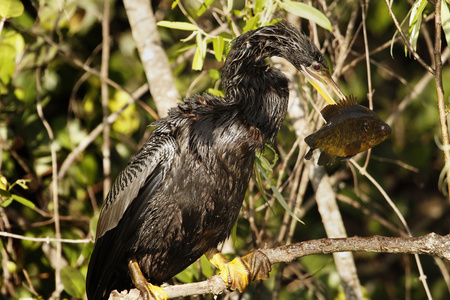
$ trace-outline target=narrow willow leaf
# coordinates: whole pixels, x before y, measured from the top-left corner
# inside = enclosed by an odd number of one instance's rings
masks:
[[[243,32],[246,32],[250,30],[256,29],[259,19],[259,15],[257,15],[250,18],[249,19],[246,24],[243,28]]]
[[[213,48],[215,57],[217,61],[221,62],[222,60],[224,48],[224,44],[225,45],[223,37],[219,36],[218,36],[213,39]]]
[[[232,0],[227,0],[227,9],[226,14],[227,14],[232,10],[234,1]]]
[[[196,14],[198,15],[196,16],[201,16],[208,8],[214,1],[215,0],[205,0],[201,5]]]
[[[287,0],[280,2],[280,6],[285,10],[291,13],[300,17],[311,21],[315,23],[325,29],[332,31],[332,26],[330,20],[321,12],[315,8],[306,4],[299,2],[295,2]]]
[[[174,29],[190,31],[195,31],[199,29],[194,25],[190,23],[186,22],[167,21],[161,21],[156,24],[159,26]]]
[[[427,0],[417,0],[413,6],[411,10],[409,25],[410,26],[408,31],[409,41],[415,51],[417,48],[417,42],[419,35],[421,25],[422,21],[423,11],[425,7],[428,2]],[[405,55],[407,52],[407,48],[405,45]]]
[[[171,6],[172,11],[178,4],[180,0],[177,0],[173,2]]]
[[[13,194],[12,193],[11,198],[25,206],[31,209],[33,209],[35,208],[35,204],[29,200],[17,195]]]
[[[197,46],[194,56],[192,65],[192,69],[195,70],[202,70],[204,59],[205,58],[201,55],[201,51],[200,47]]]

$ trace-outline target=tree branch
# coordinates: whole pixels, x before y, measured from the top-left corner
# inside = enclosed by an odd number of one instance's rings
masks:
[[[306,241],[270,249],[258,249],[266,254],[272,264],[284,262],[289,263],[298,258],[309,255],[320,254],[327,254],[339,252],[361,252],[384,253],[425,254],[437,256],[444,259],[450,260],[450,234],[442,236],[435,233],[431,233],[424,236],[416,237],[386,237],[382,236],[364,237],[335,238],[331,239],[327,238],[315,240]],[[171,298],[212,293],[217,294],[224,292],[227,288],[219,275],[215,275],[205,281],[164,287],[167,295]],[[114,291],[110,294],[110,299],[116,300],[123,299],[142,299],[138,290],[134,289],[129,292],[125,291],[121,293]]]
[[[152,9],[148,0],[127,0],[123,1],[130,25],[131,29],[148,81],[150,91],[160,116],[165,116],[170,108],[178,104],[179,93],[175,87],[174,80],[167,56],[164,49],[162,48],[160,38],[157,30],[156,21]]]

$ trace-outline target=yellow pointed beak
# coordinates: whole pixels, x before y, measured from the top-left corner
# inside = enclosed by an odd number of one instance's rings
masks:
[[[329,72],[327,68],[321,67],[317,70],[312,66],[306,67],[302,66],[302,72],[308,80],[329,104],[337,104],[333,98],[328,91],[326,87],[331,87],[332,91],[338,95],[339,99],[343,99],[346,97],[339,87],[334,81]],[[320,65],[314,64],[315,67]]]

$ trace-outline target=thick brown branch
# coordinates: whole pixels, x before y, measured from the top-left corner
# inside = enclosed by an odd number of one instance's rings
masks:
[[[387,253],[422,254],[434,255],[445,259],[450,260],[450,235],[443,236],[433,233],[418,237],[386,237],[382,236],[364,237],[335,238],[331,239],[326,238],[317,240],[306,241],[270,249],[259,249],[267,255],[272,264],[284,262],[288,263],[298,258],[309,255],[320,254],[328,254],[338,252],[364,252]],[[215,294],[219,294],[225,291],[227,287],[218,274],[202,282],[170,286],[164,288],[170,298],[211,293]],[[141,299],[140,295],[138,290],[134,289],[127,293],[120,294],[116,291],[111,292],[110,299]]]

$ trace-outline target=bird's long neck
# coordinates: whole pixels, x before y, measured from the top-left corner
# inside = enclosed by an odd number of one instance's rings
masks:
[[[263,140],[273,142],[282,123],[286,114],[289,94],[288,87],[288,79],[279,71],[264,64],[264,59],[256,59],[251,56],[244,56],[239,52],[241,48],[231,50],[228,56],[223,70],[222,79],[224,91],[227,99],[231,102],[237,104],[249,126],[252,126],[261,132]]]

